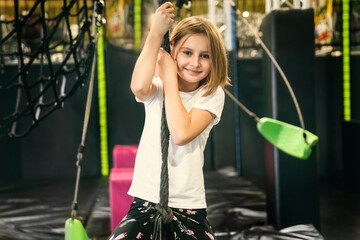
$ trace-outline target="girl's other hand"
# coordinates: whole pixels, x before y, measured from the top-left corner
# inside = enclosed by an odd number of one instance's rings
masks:
[[[151,33],[159,35],[162,38],[169,29],[173,23],[175,17],[173,4],[170,2],[166,2],[160,6],[156,11],[152,21],[152,26],[150,32]]]
[[[176,61],[172,58],[170,54],[163,49],[161,48],[158,55],[156,67],[156,72],[157,74],[161,79],[164,85],[164,86],[168,85],[172,83],[177,85],[177,65]]]

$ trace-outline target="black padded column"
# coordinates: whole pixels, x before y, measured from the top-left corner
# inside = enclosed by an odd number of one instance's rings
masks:
[[[264,18],[261,27],[264,41],[287,76],[298,100],[304,118],[306,129],[316,134],[315,124],[314,71],[314,17],[312,8],[307,10],[279,10],[273,11]],[[316,148],[308,160],[297,159],[285,154],[267,142],[265,142],[265,162],[268,215],[269,223],[273,225],[278,229],[298,224],[312,224],[319,229],[319,205],[316,163]],[[264,51],[263,63],[264,81],[264,107],[266,116],[300,126],[295,106],[283,80],[273,64]]]

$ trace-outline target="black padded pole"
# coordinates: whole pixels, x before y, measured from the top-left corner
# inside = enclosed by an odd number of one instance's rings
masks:
[[[275,57],[287,76],[301,104],[302,113],[307,121],[307,129],[312,132],[316,132],[315,126],[314,89],[314,20],[313,9],[302,10],[298,9],[285,10],[274,10],[264,18],[261,27],[264,42]],[[268,222],[279,229],[298,224],[306,223],[313,224],[317,229],[319,226],[319,202],[317,184],[317,163],[316,154],[312,154],[309,159],[305,161],[299,160],[281,152],[266,141],[265,148],[265,163],[267,196]],[[298,116],[288,91],[280,75],[267,57],[263,61],[264,78],[263,82],[265,98],[264,105],[265,115],[293,124],[299,124]]]

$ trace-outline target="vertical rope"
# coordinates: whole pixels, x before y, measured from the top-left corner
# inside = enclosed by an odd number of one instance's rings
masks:
[[[167,162],[168,157],[168,153],[169,141],[170,135],[167,123],[165,108],[165,100],[163,100],[163,104],[161,120],[161,140],[162,162],[161,173],[160,194],[160,203],[163,207],[167,207],[168,205],[169,190],[168,175],[168,160]]]
[[[171,208],[168,207],[169,189],[168,164],[168,152],[170,133],[168,127],[166,118],[165,105],[165,96],[163,93],[163,101],[161,121],[161,142],[162,164],[161,168],[160,197],[160,201],[156,206],[157,214],[154,228],[153,237],[154,240],[158,239],[159,240],[163,239],[162,236],[162,225],[172,222],[173,214]],[[164,36],[161,46],[169,53],[170,53],[169,33],[167,32]],[[159,0],[159,6],[167,1]]]
[[[168,181],[168,167],[167,163],[168,155],[169,139],[170,135],[167,123],[165,108],[165,96],[163,93],[163,103],[161,121],[161,140],[162,162],[161,174],[160,197],[160,205],[161,205],[166,208],[168,205],[169,188]],[[164,36],[161,46],[164,49],[169,53],[170,53],[169,33],[167,32]],[[164,0],[160,0],[159,3],[161,5],[166,2]]]
[[[97,5],[94,3],[93,7],[91,39],[94,43],[94,51],[92,51],[92,62],[90,79],[88,93],[86,103],[85,113],[84,118],[81,142],[78,149],[76,167],[77,165],[77,171],[73,203],[72,201],[72,206],[71,217],[74,218],[76,217],[78,204],[77,200],[78,198],[79,185],[81,172],[81,163],[83,156],[84,151],[88,125],[91,111],[91,105],[93,97],[93,93],[95,73],[96,61],[97,56],[96,54],[99,35],[96,28],[97,24],[96,20],[97,14],[101,14],[100,8],[102,9],[101,5]]]
[[[77,205],[78,192],[79,188],[79,184],[81,172],[81,162],[83,158],[84,149],[85,147],[85,143],[90,114],[93,95],[94,81],[95,74],[96,58],[96,52],[95,54],[94,52],[92,61],[92,66],[90,80],[88,92],[86,103],[86,106],[82,133],[81,142],[78,149],[76,167],[77,165],[77,171],[75,187],[74,194],[74,199],[73,199],[71,215],[73,218],[76,217]],[[95,36],[95,49],[97,45],[97,36]]]

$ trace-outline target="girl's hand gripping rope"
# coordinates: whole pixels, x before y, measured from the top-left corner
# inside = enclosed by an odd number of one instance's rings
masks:
[[[165,89],[169,87],[173,89],[178,89],[177,70],[177,66],[176,62],[169,53],[164,50],[165,49],[160,49],[159,52],[156,67],[156,72],[162,81]]]
[[[174,21],[175,16],[174,13],[174,7],[170,2],[166,2],[159,7],[156,12],[153,18],[152,25],[151,29],[147,38],[143,49],[137,61],[132,75],[131,86],[132,91],[137,98],[143,101],[148,99],[155,94],[157,88],[152,82],[155,72],[156,64],[159,50],[164,36],[167,32],[171,26]]]
[[[154,34],[162,38],[166,33],[169,29],[173,23],[175,17],[173,4],[169,2],[167,2],[163,4],[156,10],[153,20],[152,25],[150,32],[150,34]]]

